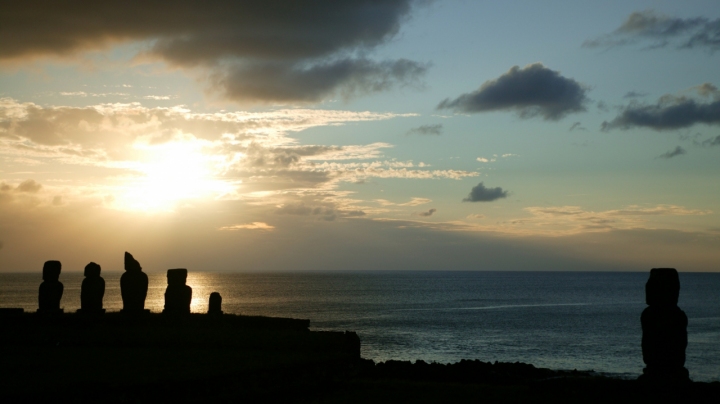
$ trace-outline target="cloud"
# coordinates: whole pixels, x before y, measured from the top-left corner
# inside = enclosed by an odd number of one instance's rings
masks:
[[[286,204],[279,207],[275,212],[275,214],[305,216],[317,216],[326,221],[334,221],[337,217],[339,212],[336,211],[334,207],[324,206],[308,206],[303,203],[298,203],[294,204]],[[355,216],[365,215],[363,211],[361,215],[357,210],[350,215]]]
[[[31,164],[65,167],[71,165],[80,172],[93,172],[93,178],[70,176],[63,170],[55,170],[47,189],[47,199],[33,198],[31,193],[1,192],[0,197],[3,203],[52,205],[53,195],[62,195],[63,206],[85,200],[104,207],[125,210],[148,209],[147,187],[163,194],[156,199],[167,209],[194,201],[216,198],[224,200],[248,200],[257,205],[272,207],[295,203],[294,196],[307,195],[306,207],[327,206],[326,198],[344,193],[338,189],[343,182],[355,183],[376,178],[417,179],[459,179],[478,176],[479,172],[447,169],[437,170],[422,162],[400,161],[383,157],[392,144],[381,142],[368,144],[332,145],[301,144],[294,133],[313,127],[342,125],[353,122],[382,120],[413,115],[297,108],[255,112],[195,113],[183,106],[146,108],[137,103],[92,105],[87,107],[45,106],[0,97],[0,152],[21,171]],[[332,207],[336,211],[315,216],[325,221],[349,216],[349,212],[366,213],[365,207],[351,204],[342,204]],[[406,206],[430,202],[423,199],[412,199]],[[185,173],[192,184],[182,180],[178,172]]]
[[[479,162],[486,163],[491,162],[495,162],[496,160],[496,158],[490,158],[490,159],[483,157],[479,157],[475,159]]]
[[[398,204],[398,206],[418,206],[424,204],[426,204],[432,202],[432,200],[427,198],[413,197],[409,202]]]
[[[468,219],[484,219],[486,216],[482,214],[472,214],[467,216]]]
[[[633,127],[647,127],[658,131],[680,129],[699,124],[715,125],[720,124],[720,100],[709,102],[699,102],[694,99],[681,96],[665,95],[658,100],[656,104],[651,105],[636,103],[632,103],[624,108],[618,116],[611,121],[605,121],[602,125],[602,130],[623,129],[629,129]]]
[[[703,147],[705,147],[720,146],[720,135],[719,135],[714,138],[710,138],[705,140],[701,142],[697,142],[697,144]]]
[[[667,152],[659,156],[659,158],[668,159],[681,155],[687,154],[687,151],[680,146],[677,146],[674,150],[670,151]]]
[[[479,89],[473,92],[464,94],[453,100],[445,99],[438,105],[436,109],[450,109],[464,113],[473,113],[503,110],[514,110],[523,118],[529,118],[540,115],[546,120],[559,120],[568,114],[585,111],[588,99],[586,96],[587,88],[573,79],[562,77],[559,72],[548,69],[540,63],[535,63],[522,68],[515,66],[497,79],[485,82]]]
[[[720,97],[720,90],[716,86],[711,83],[704,83],[700,85],[693,88],[698,92],[698,94],[705,97],[714,97],[716,98]]]
[[[646,206],[633,205],[618,209],[599,211],[586,210],[578,206],[557,206],[543,207],[535,206],[523,208],[532,215],[483,225],[475,225],[477,230],[529,236],[561,236],[608,232],[622,230],[640,230],[644,229],[653,230],[662,229],[687,231],[689,223],[694,223],[704,231],[706,221],[698,217],[714,214],[711,210],[697,209],[691,209],[677,205],[664,205]],[[683,220],[668,220],[667,217],[683,217]]]
[[[218,228],[218,230],[223,231],[233,231],[246,229],[249,230],[273,230],[275,227],[263,222],[253,222],[251,223],[226,226]]]
[[[140,43],[145,50],[137,55],[136,60],[161,60],[172,66],[188,69],[200,68],[210,72],[214,88],[229,99],[245,102],[315,102],[336,93],[346,97],[384,90],[416,81],[427,69],[426,65],[404,59],[373,61],[363,56],[395,36],[417,2],[410,0],[367,1],[363,0],[331,1],[300,0],[296,1],[271,0],[259,2],[243,2],[232,0],[218,0],[200,7],[192,0],[173,1],[170,11],[166,2],[135,3],[111,2],[90,2],[78,7],[67,7],[50,1],[40,7],[34,3],[18,2],[4,6],[0,19],[0,44],[0,60],[20,62],[37,57],[72,58],[85,51],[103,49],[125,43]]]
[[[625,98],[637,98],[644,97],[648,95],[647,93],[638,92],[634,91],[629,91],[622,97]]]
[[[501,187],[491,188],[486,188],[483,182],[480,182],[477,186],[473,187],[467,198],[463,198],[463,202],[490,202],[499,199],[507,197],[509,191],[504,191]]]
[[[438,209],[432,208],[427,211],[418,213],[419,216],[425,217],[429,217],[433,215],[437,210]]]
[[[584,42],[583,46],[589,48],[607,48],[631,44],[644,40],[650,41],[650,48],[662,48],[673,44],[680,49],[703,48],[712,51],[720,49],[720,19],[711,20],[703,17],[685,18],[672,17],[650,10],[631,13],[624,23],[612,33]]]
[[[18,192],[33,193],[37,193],[42,187],[42,185],[31,179],[29,179],[22,182],[17,186],[15,190]]]
[[[287,62],[271,62],[246,66],[236,66],[214,77],[214,86],[228,98],[233,100],[260,103],[279,102],[283,103],[306,102],[317,102],[337,93],[346,99],[367,93],[385,91],[397,86],[417,85],[427,69],[426,65],[404,59],[393,61],[374,62],[368,59],[343,59],[305,66]]]
[[[577,121],[579,122],[574,122],[570,127],[568,131],[581,130],[585,130],[587,129],[582,126],[581,122]]]
[[[431,125],[422,125],[418,127],[410,129],[407,133],[407,135],[414,135],[412,134],[421,135],[434,135],[438,136],[442,134],[443,128],[443,124],[435,124]]]

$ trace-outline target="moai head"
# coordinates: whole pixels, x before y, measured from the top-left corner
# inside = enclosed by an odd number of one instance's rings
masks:
[[[187,278],[187,269],[169,269],[167,272],[168,285],[185,285]]]
[[[89,262],[91,263],[87,264],[84,270],[84,276],[87,277],[99,277],[101,272],[101,267],[97,264],[93,262]]]
[[[43,280],[49,282],[55,282],[59,281],[59,277],[61,272],[61,265],[60,261],[56,261],[45,261],[43,268]]]
[[[130,253],[126,252],[125,251],[124,260],[124,267],[127,272],[139,272],[143,271],[138,261],[134,259],[134,258]]]
[[[678,302],[680,286],[678,272],[673,268],[652,268],[645,288],[646,294],[646,303],[651,306],[658,305],[677,305]]]

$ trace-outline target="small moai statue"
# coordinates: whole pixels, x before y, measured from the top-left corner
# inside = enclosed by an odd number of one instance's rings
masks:
[[[643,371],[642,380],[667,384],[671,384],[689,381],[689,374],[685,366],[685,352],[687,345],[687,328],[688,320],[686,314],[677,306],[679,295],[680,285],[678,273],[675,268],[653,268],[645,287],[647,308],[641,314],[643,360],[646,365]]]
[[[43,281],[39,288],[39,307],[38,312],[41,313],[52,314],[61,313],[60,303],[63,293],[64,288],[63,284],[59,282],[59,278],[61,271],[61,265],[60,261],[45,261],[43,268]]]
[[[81,309],[77,311],[84,314],[100,314],[106,312],[103,308],[103,300],[105,289],[105,280],[100,276],[101,270],[101,266],[91,261],[84,269],[84,274],[85,278],[82,283],[81,288]]]
[[[125,251],[124,262],[124,267],[126,272],[122,275],[120,280],[121,290],[121,294],[123,302],[123,307],[122,311],[128,313],[137,313],[145,311],[144,306],[147,295],[148,287],[148,278],[146,274],[142,272],[142,268],[137,260],[129,253]]]
[[[224,313],[221,309],[222,303],[222,299],[221,295],[217,292],[212,292],[209,298],[208,315],[221,315]]]
[[[192,299],[192,288],[186,285],[187,275],[187,269],[169,269],[167,272],[168,285],[165,292],[165,305],[163,313],[172,314],[190,314],[190,307]]]

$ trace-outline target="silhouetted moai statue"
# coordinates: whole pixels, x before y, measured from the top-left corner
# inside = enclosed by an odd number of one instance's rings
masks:
[[[646,302],[648,306],[641,315],[642,333],[642,345],[643,359],[646,365],[641,376],[642,380],[666,383],[671,383],[689,381],[689,375],[685,366],[685,350],[687,346],[687,328],[688,320],[686,315],[677,305],[680,287],[678,272],[673,268],[653,268],[646,284]]]
[[[81,308],[78,312],[85,314],[97,314],[104,313],[103,304],[103,300],[105,289],[105,280],[100,276],[101,268],[98,264],[92,262],[85,266],[84,273],[85,279],[83,280],[81,288]]]
[[[121,294],[123,302],[123,312],[131,313],[144,311],[144,305],[147,294],[148,286],[148,278],[146,274],[142,272],[142,269],[138,261],[129,253],[125,251],[124,262],[125,272],[121,277],[120,281],[121,289]]]
[[[189,314],[192,297],[192,288],[186,285],[187,275],[187,269],[169,269],[167,272],[168,285],[165,292],[165,304],[164,313],[173,314]]]
[[[213,315],[219,315],[223,314],[221,309],[222,303],[222,299],[221,295],[217,292],[211,292],[209,299],[208,314]]]
[[[61,271],[61,263],[58,261],[45,261],[43,268],[43,281],[39,288],[39,307],[38,312],[52,314],[62,312],[60,308],[60,303],[63,293],[64,288],[62,283],[58,281]]]

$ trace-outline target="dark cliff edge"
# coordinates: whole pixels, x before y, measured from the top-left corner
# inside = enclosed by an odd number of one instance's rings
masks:
[[[171,316],[153,313],[134,315],[115,313],[91,316],[72,313],[49,316],[4,310],[0,315],[0,402],[194,402],[216,400],[254,402],[409,402],[645,402],[652,399],[667,402],[720,402],[720,383],[691,383],[680,386],[652,386],[633,380],[619,380],[586,372],[549,370],[522,363],[491,363],[472,359],[450,364],[392,361],[378,363],[360,358],[360,340],[355,332],[309,331],[309,320],[233,315],[228,314]]]

